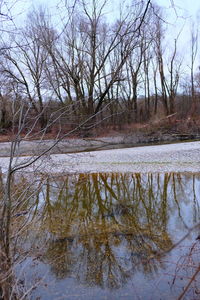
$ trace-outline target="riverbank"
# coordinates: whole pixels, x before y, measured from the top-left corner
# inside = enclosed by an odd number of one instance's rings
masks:
[[[44,173],[55,174],[95,172],[137,172],[144,173],[153,172],[151,173],[160,172],[200,172],[200,142],[189,142],[187,143],[183,143],[163,145],[159,145],[130,148],[107,150],[88,152],[65,154],[53,154],[44,156],[32,165],[22,170],[25,171],[31,172],[35,171]],[[27,156],[25,157],[19,157],[15,159],[15,165],[19,167],[31,161],[36,157]],[[3,173],[5,173],[9,162],[9,157],[1,157],[0,163]]]
[[[133,134],[119,134],[115,136],[110,136],[91,138],[71,138],[63,139],[58,142],[54,139],[30,140],[22,140],[17,147],[17,151],[15,152],[15,156],[39,155],[43,152],[51,148],[50,154],[61,154],[82,152],[86,152],[98,150],[118,149],[144,146],[153,145],[176,143],[186,141],[193,141],[200,140],[200,135],[194,134],[163,134],[135,133]],[[10,156],[11,142],[0,142],[0,157]]]

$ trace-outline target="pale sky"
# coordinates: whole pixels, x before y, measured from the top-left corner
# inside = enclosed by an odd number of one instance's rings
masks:
[[[180,13],[182,12],[189,16],[193,16],[195,17],[197,13],[200,8],[200,1],[198,0],[157,0],[156,2],[161,6],[168,8],[171,7],[172,3],[174,3],[174,5],[177,9],[177,12]]]
[[[171,7],[171,3],[174,3],[175,7],[176,7],[178,12],[180,13],[182,11],[187,14],[193,16],[195,16],[197,12],[200,8],[200,1],[198,0],[158,0],[154,2],[156,2],[161,6],[162,6],[168,9],[169,8]],[[35,6],[40,5],[55,6],[57,2],[61,2],[60,0],[56,1],[56,0],[25,0],[23,1],[31,4],[31,3]],[[113,8],[117,6],[118,3],[123,2],[122,0],[108,0]],[[73,0],[68,1],[68,3],[72,2],[73,4]]]
[[[190,31],[192,20],[196,22],[199,15],[199,32],[200,30],[200,0],[151,0],[156,3],[163,8],[164,15],[164,19],[168,24],[168,29],[166,39],[166,44],[171,43],[175,40],[182,29],[182,31],[178,43],[182,46],[178,48],[185,49],[188,45],[189,40],[190,42]],[[49,7],[50,12],[54,17],[54,21],[59,13],[64,11],[62,8],[65,1],[71,6],[75,0],[17,0],[14,11],[17,15],[17,10],[25,13],[20,15],[17,19],[17,24],[20,24],[24,18],[26,12],[31,11],[32,7],[37,7],[41,5]],[[107,12],[111,14],[111,18],[116,15],[120,3],[122,3],[125,1],[130,2],[136,0],[108,0],[109,8],[108,6]],[[60,10],[55,9],[58,4]],[[86,0],[88,2],[91,0]],[[61,18],[57,18],[58,20]],[[15,0],[8,0],[11,1]],[[100,0],[98,1],[104,1]]]
[[[152,0],[160,6],[164,8],[164,12],[166,21],[173,25],[176,29],[175,31],[179,32],[183,25],[187,28],[191,23],[191,19],[196,20],[199,14],[199,24],[200,22],[200,0]],[[60,8],[62,2],[67,1],[69,5],[74,3],[75,0],[20,0],[25,2],[29,7],[36,7],[40,5],[48,6],[54,15],[56,12],[55,8],[58,3],[60,3]],[[107,0],[110,8],[110,14],[115,15],[117,8],[119,4],[125,1],[130,2],[135,0]],[[174,4],[174,8],[172,7]],[[171,30],[174,31],[174,29]]]
[[[170,15],[174,22],[175,21],[177,16],[181,18],[182,17],[192,17],[195,19],[198,14],[200,15],[200,1],[198,0],[152,0],[162,7],[165,8],[164,10],[168,17],[169,19]],[[60,3],[60,8],[62,2],[63,4],[65,0],[18,0],[15,5],[14,8],[15,11],[21,11],[25,12],[32,9],[30,8],[32,7],[36,7],[42,5],[46,6],[50,8],[50,11],[52,8],[52,13],[56,13],[56,9],[55,9],[57,4]],[[110,13],[115,15],[115,11],[116,11],[119,4],[124,2],[124,1],[124,0],[108,0],[108,1],[110,8]],[[67,0],[67,1],[69,5],[74,3],[74,0]],[[175,9],[172,9],[172,3],[174,3]],[[125,0],[126,1],[131,3],[131,0]],[[12,2],[14,0],[10,0],[7,2],[11,1]]]

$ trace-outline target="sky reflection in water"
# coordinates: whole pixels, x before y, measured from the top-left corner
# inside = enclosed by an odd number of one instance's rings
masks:
[[[33,299],[40,295],[42,299],[174,299],[182,292],[182,288],[186,285],[198,261],[199,246],[197,241],[198,229],[194,230],[180,245],[169,251],[177,241],[187,233],[188,229],[200,221],[200,212],[199,208],[200,198],[199,192],[200,184],[200,174],[138,174],[96,173],[94,174],[83,174],[53,178],[45,178],[36,196],[32,201],[37,200],[37,205],[34,206],[35,216],[28,232],[28,244],[26,239],[27,246],[32,248],[32,256],[25,260],[23,274],[27,285],[34,280],[41,279],[39,286],[33,293]],[[189,300],[193,294],[198,292],[193,285],[187,295]],[[193,268],[189,268],[188,252],[193,260]],[[180,262],[182,267],[178,269]]]

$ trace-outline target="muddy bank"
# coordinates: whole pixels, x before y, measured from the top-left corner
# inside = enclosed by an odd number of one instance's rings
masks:
[[[131,144],[132,142],[133,146],[142,145],[147,145],[160,144],[164,143],[164,144],[176,142],[191,141],[200,140],[200,134],[187,134],[181,133],[183,134],[177,133],[164,133],[162,132],[150,133],[146,132],[148,133],[142,133],[130,134],[126,135],[124,139],[125,143],[129,144]]]

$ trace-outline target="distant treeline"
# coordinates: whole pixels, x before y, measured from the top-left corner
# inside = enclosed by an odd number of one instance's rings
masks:
[[[109,1],[102,2],[96,0],[91,3],[83,1],[77,1],[73,8],[63,7],[66,11],[65,18],[62,22],[63,27],[57,28],[58,18],[51,18],[47,10],[43,9],[35,10],[28,14],[26,23],[22,28],[9,32],[1,45],[0,52],[0,127],[2,132],[14,128],[18,131],[19,123],[24,132],[33,128],[66,131],[82,126],[89,130],[95,126],[113,126],[120,127],[126,124],[141,123],[175,114],[177,119],[194,118],[198,117],[200,111],[199,96],[199,72],[195,72],[195,67],[197,54],[198,36],[193,25],[189,50],[190,63],[188,76],[184,71],[183,61],[179,54],[178,37],[166,46],[165,36],[168,29],[162,9],[151,1],[143,1],[135,2],[127,8],[112,22],[106,19],[105,14]]]

